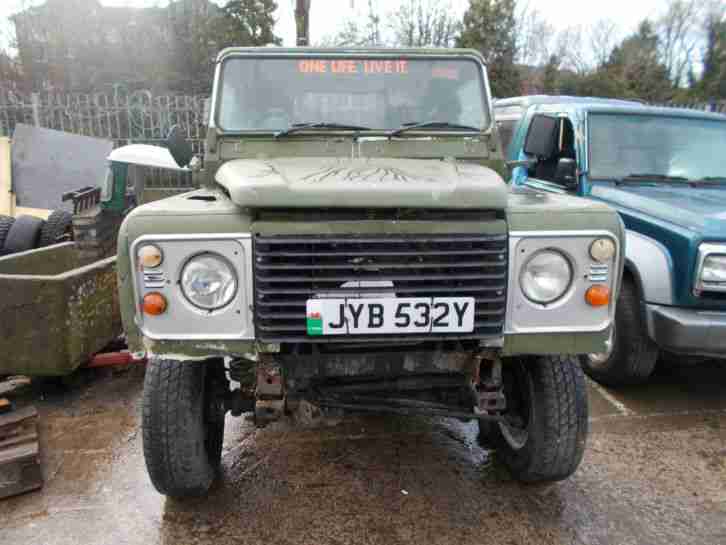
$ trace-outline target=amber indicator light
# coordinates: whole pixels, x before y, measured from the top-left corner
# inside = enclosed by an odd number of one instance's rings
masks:
[[[143,298],[142,306],[144,313],[156,316],[163,314],[167,308],[167,302],[165,298],[161,293],[155,292],[151,292],[146,294]]]
[[[593,285],[586,291],[585,298],[588,304],[594,307],[607,306],[610,301],[610,292],[609,288],[603,285]]]

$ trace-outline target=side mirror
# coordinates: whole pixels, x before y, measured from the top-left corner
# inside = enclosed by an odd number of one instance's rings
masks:
[[[560,158],[556,166],[554,181],[569,188],[573,188],[577,187],[577,169],[576,160],[569,158]]]
[[[555,153],[557,144],[557,130],[559,120],[554,117],[538,114],[533,117],[526,138],[524,148],[524,152],[537,158],[549,159]]]
[[[178,166],[183,168],[189,165],[194,155],[193,149],[183,135],[179,126],[175,125],[169,131],[166,142],[169,151]]]

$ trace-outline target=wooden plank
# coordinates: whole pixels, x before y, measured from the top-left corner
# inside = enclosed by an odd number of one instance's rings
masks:
[[[16,425],[28,419],[37,417],[37,410],[32,406],[31,406],[16,410],[8,414],[0,415],[0,431],[3,431],[11,426]]]
[[[37,410],[31,406],[0,416],[0,499],[41,488],[43,484],[42,472],[39,457],[39,447],[37,429]]]
[[[36,431],[32,431],[29,433],[25,433],[21,435],[13,436],[7,439],[0,441],[0,450],[9,447],[23,444],[38,441],[38,436]]]
[[[29,460],[37,457],[39,453],[39,445],[37,441],[29,443],[15,445],[0,451],[0,466],[11,463]]]
[[[5,396],[13,393],[30,385],[32,380],[28,377],[22,377],[18,376],[6,380],[0,383],[0,396]]]
[[[42,471],[38,456],[38,443],[34,442],[22,445],[0,451],[0,499],[39,489],[43,486]]]
[[[0,214],[9,215],[13,215],[11,193],[11,163],[10,142],[10,138],[0,138]]]

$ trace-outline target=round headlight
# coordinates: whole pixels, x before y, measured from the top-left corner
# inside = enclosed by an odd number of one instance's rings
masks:
[[[182,269],[180,282],[182,291],[187,299],[194,305],[205,310],[211,310],[223,307],[231,302],[237,293],[237,277],[232,267],[226,259],[221,256],[210,253],[204,253],[191,258]]]
[[[594,240],[590,247],[590,254],[593,260],[603,263],[608,262],[614,255],[616,250],[614,242],[608,238],[600,238],[595,240]]]
[[[572,268],[568,259],[558,251],[552,250],[542,250],[531,256],[522,269],[520,280],[521,289],[526,297],[534,302],[542,304],[552,303],[564,295],[572,282],[573,276]]]

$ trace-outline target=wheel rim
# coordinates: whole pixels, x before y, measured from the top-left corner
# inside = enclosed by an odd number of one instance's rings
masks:
[[[517,450],[523,449],[528,440],[530,424],[532,419],[532,389],[529,375],[521,362],[511,364],[512,369],[503,375],[505,392],[508,402],[509,408],[503,419],[498,422],[502,436],[512,449]]]
[[[587,356],[590,366],[597,369],[605,367],[613,352],[615,343],[615,327],[611,327],[610,335],[605,342],[607,351],[598,353],[589,353]]]

